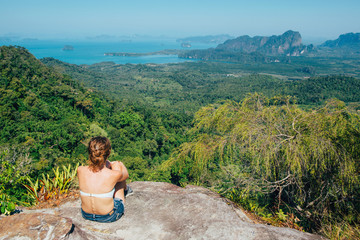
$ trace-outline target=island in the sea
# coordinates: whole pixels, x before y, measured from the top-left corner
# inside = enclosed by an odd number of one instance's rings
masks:
[[[185,50],[171,49],[167,49],[163,50],[154,52],[140,53],[119,52],[114,52],[104,53],[105,56],[117,56],[134,57],[146,56],[155,55],[177,55],[183,52]]]
[[[181,43],[181,47],[186,48],[191,48],[192,45],[189,43]]]
[[[64,51],[73,51],[74,49],[74,47],[70,45],[66,45],[61,49]]]

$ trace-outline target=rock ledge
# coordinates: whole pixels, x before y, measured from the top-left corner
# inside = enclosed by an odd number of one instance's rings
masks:
[[[315,239],[324,239],[319,236],[298,231],[293,229],[276,227],[253,223],[242,211],[215,193],[202,187],[190,186],[183,188],[167,183],[145,182],[135,182],[130,184],[135,193],[128,197],[125,206],[126,211],[124,216],[115,223],[98,223],[85,220],[81,217],[80,206],[80,200],[68,202],[56,208],[36,210],[26,210],[22,213],[0,219],[0,240],[7,239],[95,239],[118,239],[131,240],[152,239],[156,240],[163,239],[260,239],[298,240]]]

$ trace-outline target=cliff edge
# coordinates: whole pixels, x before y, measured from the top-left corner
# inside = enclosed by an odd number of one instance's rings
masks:
[[[134,182],[130,184],[134,191],[133,195],[129,196],[125,204],[125,215],[115,223],[100,223],[84,220],[81,215],[80,208],[80,200],[70,201],[56,208],[36,210],[26,210],[22,213],[0,219],[0,240],[5,239],[121,239],[127,240],[156,239],[260,239],[281,239],[285,240],[294,239],[323,239],[319,236],[302,232],[293,229],[276,227],[253,223],[245,214],[232,203],[207,189],[190,185],[184,189],[168,183],[144,182]]]

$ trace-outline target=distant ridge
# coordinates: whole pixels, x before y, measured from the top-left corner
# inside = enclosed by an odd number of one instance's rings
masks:
[[[307,46],[302,44],[302,39],[300,33],[295,31],[290,30],[278,36],[274,35],[269,37],[261,36],[250,37],[246,35],[233,39],[228,40],[214,48],[202,50],[195,50],[184,52],[179,54],[179,57],[192,59],[213,60],[219,61],[240,62],[246,63],[255,62],[267,62],[280,61],[274,58],[286,56],[300,56],[307,53],[315,51],[315,47],[312,44]]]
[[[320,47],[337,48],[360,48],[360,33],[348,33],[340,35],[336,40],[329,40],[320,45]]]

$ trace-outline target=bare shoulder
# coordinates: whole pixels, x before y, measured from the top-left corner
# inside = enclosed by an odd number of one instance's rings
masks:
[[[121,175],[121,171],[112,169],[113,170],[109,170],[111,171],[111,175],[116,176],[117,177]]]
[[[78,166],[77,171],[79,172],[84,170],[85,166]]]
[[[79,174],[83,173],[87,170],[87,166],[79,166],[77,169],[77,173]]]
[[[105,174],[107,179],[112,182],[116,183],[117,181],[121,176],[121,172],[116,170],[106,168],[105,171],[106,173]]]
[[[113,161],[115,162],[111,162],[111,166],[113,170],[118,170],[122,171],[125,166],[121,161]]]

